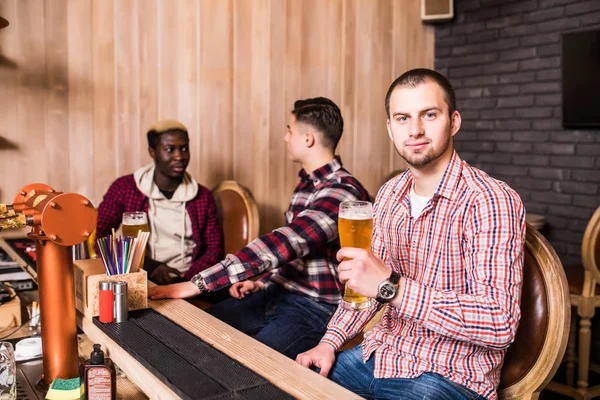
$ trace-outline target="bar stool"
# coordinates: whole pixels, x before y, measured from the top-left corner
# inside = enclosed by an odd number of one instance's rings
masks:
[[[570,314],[569,293],[566,277],[559,258],[553,248],[537,230],[527,223],[524,257],[523,282],[521,300],[521,319],[514,341],[507,351],[501,373],[497,397],[502,400],[512,400],[537,399],[540,393],[552,379],[562,360],[568,341]]]
[[[250,191],[245,188],[233,180],[228,180],[223,182],[212,190],[213,196],[215,199],[217,210],[223,233],[225,254],[229,254],[234,253],[244,247],[258,236],[259,230],[259,215],[256,203]]]
[[[600,366],[590,364],[591,342],[591,321],[595,313],[595,309],[600,307],[600,273],[599,269],[600,255],[600,206],[592,216],[587,226],[583,237],[581,254],[582,258],[582,265],[569,265],[564,267],[569,285],[571,305],[576,308],[579,317],[578,348],[576,352],[576,317],[573,315],[567,353],[564,360],[566,364],[566,385],[555,381],[549,385],[548,389],[568,396],[572,398],[586,400],[600,395],[600,384],[589,388],[589,370],[600,373]],[[575,387],[574,380],[574,364],[578,364],[577,382]]]

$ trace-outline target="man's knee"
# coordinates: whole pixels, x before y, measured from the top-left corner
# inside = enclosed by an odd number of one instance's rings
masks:
[[[377,396],[384,398],[395,395],[394,393],[402,392],[411,393],[404,398],[410,400],[427,398],[443,400],[467,400],[479,398],[477,394],[462,386],[449,380],[443,376],[433,373],[424,373],[418,377],[405,379],[384,379],[379,381],[375,391]]]
[[[334,382],[346,388],[363,397],[368,397],[371,386],[374,380],[374,375],[372,365],[373,361],[364,362],[362,356],[362,346],[360,345],[352,349],[339,353],[333,366],[329,373],[328,378]]]
[[[362,346],[357,346],[357,347],[337,353],[336,359],[329,374],[329,378],[339,383],[349,377],[356,376],[359,370],[365,367],[362,357]]]
[[[232,313],[233,310],[235,310],[236,306],[235,302],[237,299],[230,298],[223,301],[212,306],[205,310],[207,313],[221,320],[222,320]]]

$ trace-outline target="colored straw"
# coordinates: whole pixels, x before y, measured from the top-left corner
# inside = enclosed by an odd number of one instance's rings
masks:
[[[137,271],[142,258],[145,252],[149,236],[149,232],[143,232],[139,231],[137,238],[112,235],[105,237],[96,239],[96,245],[99,253],[104,265],[107,275],[111,275],[124,274]]]

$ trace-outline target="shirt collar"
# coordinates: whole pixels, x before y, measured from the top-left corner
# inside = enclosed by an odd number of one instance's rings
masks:
[[[456,152],[454,150],[451,159],[433,196],[434,197],[440,196],[452,200],[456,191],[456,188],[459,182],[462,171],[462,161]],[[414,180],[410,170],[407,170],[397,182],[393,191],[402,197],[409,191],[413,184]]]
[[[327,182],[333,174],[337,171],[342,168],[342,162],[340,156],[335,156],[335,158],[330,162],[313,171],[308,175],[304,169],[300,169],[299,176],[300,180],[306,182],[311,181],[315,186],[321,183]]]
[[[456,152],[457,151],[453,151],[452,157],[436,190],[435,194],[446,198],[452,200],[456,191],[455,189],[458,185],[462,171],[462,161]]]

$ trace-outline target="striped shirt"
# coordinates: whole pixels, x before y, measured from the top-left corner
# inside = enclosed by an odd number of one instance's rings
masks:
[[[335,304],[340,303],[343,286],[338,279],[336,253],[340,249],[337,224],[339,205],[342,201],[353,200],[369,200],[369,194],[363,187],[349,172],[342,168],[341,160],[337,157],[331,162],[308,174],[302,169],[299,174],[300,180],[293,194],[289,208],[285,214],[287,225],[258,238],[236,253],[227,255],[223,261],[200,273],[209,291],[213,291],[237,282],[242,281],[268,270],[273,271],[262,279],[266,284],[278,284],[286,289],[320,302]]]
[[[413,378],[427,372],[437,373],[490,399],[495,399],[505,352],[514,339],[519,320],[525,231],[524,208],[518,195],[507,185],[470,166],[454,153],[435,194],[417,218],[411,217],[409,193],[413,180],[410,170],[389,181],[379,191],[374,208],[374,231],[371,250],[394,270],[406,278],[406,284],[400,308],[388,305],[380,322],[365,337],[363,343],[363,358],[366,362],[373,354],[375,358],[375,378]],[[322,341],[338,349],[361,330],[381,306],[372,299],[370,308],[359,313],[345,311],[339,308],[328,325],[328,330]]]

